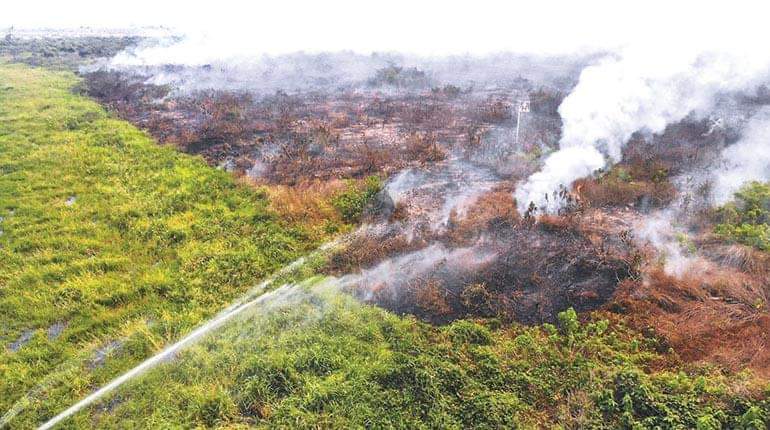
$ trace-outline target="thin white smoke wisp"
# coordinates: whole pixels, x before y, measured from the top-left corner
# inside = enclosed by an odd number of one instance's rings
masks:
[[[525,212],[531,203],[547,212],[555,212],[561,205],[545,198],[561,187],[570,187],[576,180],[621,160],[623,147],[635,132],[660,133],[670,124],[684,119],[690,115],[699,116],[707,114],[720,95],[750,90],[770,77],[770,54],[763,50],[751,51],[749,46],[737,46],[730,49],[680,45],[669,47],[635,45],[624,49],[583,70],[577,85],[558,108],[563,121],[560,149],[546,158],[543,168],[518,186],[515,194],[520,212]]]
[[[450,278],[457,278],[466,273],[470,273],[479,268],[493,261],[499,255],[493,250],[480,244],[459,248],[448,248],[438,242],[424,248],[387,259],[373,267],[365,269],[358,273],[346,275],[340,279],[340,285],[344,288],[358,287],[358,292],[361,298],[366,301],[373,300],[376,293],[386,291],[391,294],[396,294],[411,281],[422,278],[429,274],[440,275]]]
[[[638,242],[649,243],[657,249],[663,261],[664,272],[669,275],[679,277],[693,268],[699,258],[687,251],[687,236],[685,231],[675,225],[674,219],[677,214],[675,210],[667,209],[653,214],[642,219],[635,227]]]
[[[716,162],[716,169],[711,163],[706,167],[680,176],[675,182],[681,194],[668,208],[653,213],[641,219],[636,225],[637,239],[643,243],[649,243],[657,249],[663,261],[664,271],[669,275],[680,277],[686,273],[697,269],[700,257],[688,238],[686,227],[679,225],[689,219],[691,206],[702,209],[729,202],[744,185],[752,181],[766,182],[770,180],[770,107],[764,107],[747,119],[740,139],[722,150]],[[697,190],[711,183],[711,188],[708,193],[702,193]]]

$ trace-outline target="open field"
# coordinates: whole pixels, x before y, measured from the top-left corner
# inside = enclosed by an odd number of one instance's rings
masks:
[[[57,73],[15,65],[0,66],[0,161],[3,170],[0,179],[0,340],[0,409],[7,410],[29,391],[46,384],[46,375],[75,361],[93,370],[75,379],[77,393],[101,383],[176,338],[253,286],[258,280],[320,244],[302,225],[283,222],[268,206],[267,194],[236,183],[227,173],[208,167],[202,160],[157,146],[151,138],[128,124],[110,117],[98,104],[69,92],[77,80],[71,73]],[[105,358],[119,352],[119,357],[105,364]]]
[[[18,413],[7,424],[12,428],[34,427],[187,332],[265,277],[340,231],[346,231],[381,185],[373,184],[371,190],[348,184],[347,194],[332,190],[317,217],[326,223],[324,230],[311,227],[308,219],[286,221],[271,198],[282,189],[246,185],[201,160],[158,145],[144,133],[109,114],[92,101],[69,91],[78,82],[74,75],[15,65],[0,66],[0,158],[3,174],[0,180],[1,245],[0,334],[6,347],[0,356],[0,409]],[[461,319],[439,327],[356,301],[338,278],[314,278],[298,285],[276,289],[272,299],[65,422],[63,428],[214,427],[221,428],[265,427],[528,428],[615,428],[619,427],[762,428],[768,418],[767,385],[750,371],[738,372],[705,363],[685,362],[660,338],[628,328],[622,315],[606,312],[588,313],[579,318],[572,310],[560,311],[553,323],[528,327],[497,317]],[[590,234],[579,218],[561,221],[557,218],[526,234]],[[286,280],[297,282],[336,260],[320,259]],[[757,222],[739,215],[740,211],[725,215],[723,224]],[[348,257],[334,267],[343,275],[353,261]],[[744,241],[745,234],[723,227],[724,233]],[[463,242],[462,231],[443,233]],[[474,217],[467,228],[478,228]]]
[[[749,43],[697,46],[689,41],[644,50],[653,34],[623,47],[595,46],[552,55],[538,49],[433,56],[410,51],[325,50],[265,51],[272,42],[247,35],[268,26],[239,28],[235,38],[216,28],[200,38],[165,27],[38,29],[8,27],[0,41],[0,429],[168,428],[731,429],[770,429],[770,55]],[[441,23],[439,10],[414,28]],[[468,23],[464,18],[451,32],[462,36]],[[308,29],[281,23],[299,36]],[[506,29],[517,33],[527,19]]]

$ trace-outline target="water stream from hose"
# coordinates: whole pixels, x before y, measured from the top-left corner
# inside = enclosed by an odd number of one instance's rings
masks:
[[[95,402],[127,382],[165,361],[211,332],[245,311],[268,301],[272,298],[281,296],[296,286],[287,284],[265,293],[268,287],[280,277],[289,273],[303,265],[308,258],[318,255],[339,244],[344,238],[325,244],[308,256],[297,259],[261,283],[234,303],[178,341],[110,382],[41,425],[38,429],[43,430],[50,429],[62,421]],[[2,422],[7,422],[4,416]]]

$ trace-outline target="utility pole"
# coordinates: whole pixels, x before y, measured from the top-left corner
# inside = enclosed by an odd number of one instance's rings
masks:
[[[530,100],[520,100],[517,104],[517,116],[516,135],[515,142],[518,147],[519,141],[519,137],[520,123],[521,113],[525,113],[530,111]]]

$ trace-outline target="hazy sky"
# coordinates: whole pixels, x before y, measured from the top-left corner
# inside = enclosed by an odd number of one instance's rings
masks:
[[[461,2],[404,0],[356,1],[263,1],[241,2],[228,0],[204,1],[123,0],[119,1],[75,0],[4,0],[0,10],[0,26],[69,28],[81,26],[118,27],[164,25],[198,36],[205,34],[220,41],[238,40],[240,50],[246,41],[254,52],[276,53],[300,50],[311,51],[348,49],[363,52],[393,50],[425,54],[482,53],[505,50],[552,53],[573,51],[582,47],[609,47],[641,41],[663,44],[705,38],[711,45],[736,38],[749,39],[749,33],[767,26],[763,21],[768,15],[751,2],[733,1],[727,2],[655,0],[634,2],[589,0],[573,1],[496,1],[478,0]]]

